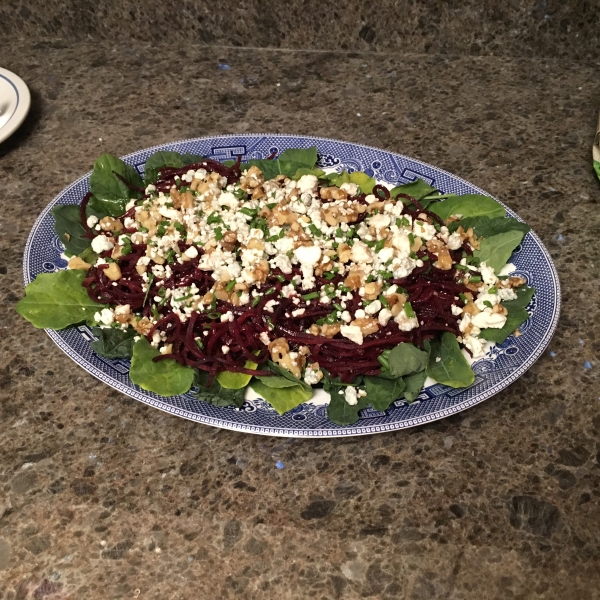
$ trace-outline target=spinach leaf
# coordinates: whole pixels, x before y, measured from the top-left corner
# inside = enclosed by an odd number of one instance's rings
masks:
[[[51,210],[55,220],[54,227],[55,232],[65,247],[66,252],[72,255],[78,255],[91,246],[91,239],[85,237],[86,231],[81,221],[80,213],[80,209],[78,205],[58,205]]]
[[[378,358],[384,369],[392,378],[396,378],[422,371],[426,368],[429,356],[428,352],[419,349],[414,345],[410,343],[401,343],[392,349],[384,351]]]
[[[339,394],[339,388],[338,391],[330,392],[331,400],[327,408],[327,414],[329,419],[333,422],[339,425],[350,425],[356,423],[359,419],[359,411],[367,407],[369,402],[366,396],[359,398],[357,405],[350,405],[346,402],[344,394]]]
[[[180,364],[171,358],[155,362],[151,359],[161,354],[151,345],[146,338],[142,336],[134,345],[129,374],[131,381],[144,389],[158,394],[162,396],[170,396],[184,394],[190,389],[194,379],[194,369]]]
[[[144,172],[144,181],[146,185],[155,183],[158,179],[159,169],[165,167],[174,167],[179,168],[185,165],[182,155],[180,153],[172,151],[160,151],[153,154],[146,160]]]
[[[332,173],[324,177],[329,181],[329,183],[338,187],[345,183],[355,183],[360,187],[362,192],[369,194],[372,192],[373,188],[376,184],[375,178],[371,177],[364,172],[356,171],[349,173],[346,170],[341,173]]]
[[[401,395],[405,388],[405,383],[402,378],[392,379],[388,379],[375,376],[365,376],[364,381],[367,394],[366,398],[371,405],[375,410],[384,411],[391,405],[391,403],[401,397]]]
[[[436,202],[429,209],[445,221],[453,214],[459,214],[463,217],[486,216],[491,218],[496,217],[505,217],[505,211],[503,207],[491,197],[477,194],[465,194],[467,195],[455,196],[442,201]]]
[[[90,178],[90,189],[93,195],[89,203],[90,208],[100,214],[116,217],[123,215],[127,203],[131,198],[140,197],[141,194],[131,189],[120,179],[114,174],[116,173],[132,185],[136,187],[143,187],[143,181],[133,166],[126,164],[120,159],[109,154],[104,154],[99,157],[94,164],[94,168]]]
[[[431,342],[431,353],[427,369],[427,375],[439,383],[447,385],[456,388],[466,387],[472,384],[474,380],[474,373],[463,354],[459,346],[456,336],[449,332],[444,332],[440,341],[436,340]]]
[[[205,157],[204,156],[192,153],[185,153],[181,155],[181,157],[183,162],[183,166],[186,166],[198,163],[203,161]]]
[[[83,270],[64,270],[51,273],[42,273],[25,288],[26,296],[16,305],[16,311],[36,327],[60,330],[70,325],[86,321],[90,323],[94,323],[94,314],[102,308],[100,304],[91,300],[82,284],[86,274]]]
[[[303,167],[313,168],[318,159],[316,146],[305,149],[287,149],[276,158],[282,162],[289,162],[300,163]]]
[[[217,374],[216,378],[215,378],[222,387],[228,389],[238,389],[245,388],[251,380],[252,376],[244,373],[223,371]],[[243,366],[247,369],[255,369],[259,365],[251,361],[247,361]]]
[[[291,179],[295,180],[299,180],[303,175],[314,175],[318,178],[322,178],[325,176],[325,172],[318,168],[314,168],[302,167],[304,168],[299,168]]]
[[[349,425],[358,421],[359,417],[358,413],[367,406],[369,402],[366,396],[359,398],[357,405],[349,405],[345,399],[345,389],[349,386],[358,387],[362,382],[362,376],[357,378],[352,384],[342,384],[339,377],[333,378],[326,369],[321,368],[324,376],[322,381],[325,392],[329,394],[331,399],[327,409],[328,418],[333,422],[339,425]]]
[[[133,352],[134,338],[138,334],[134,329],[130,328],[124,330],[120,328],[106,328],[92,327],[92,334],[99,339],[95,341],[91,342],[90,346],[95,353],[106,358],[114,359],[117,358],[127,358],[131,357]]]
[[[276,388],[285,388],[294,387],[298,384],[284,377],[274,375],[272,376],[257,376],[256,379],[260,380],[263,384],[269,387]]]
[[[600,179],[600,162],[595,160],[593,162],[593,167],[595,171],[598,178]]]
[[[99,255],[92,250],[91,246],[80,253],[79,257],[83,260],[89,264],[94,265],[99,257]]]
[[[502,343],[523,323],[529,318],[529,313],[524,309],[530,301],[534,293],[534,288],[520,288],[516,291],[519,297],[514,300],[501,303],[508,310],[507,319],[505,325],[500,329],[487,328],[481,330],[479,337],[486,340],[498,343]]]
[[[208,385],[209,375],[206,371],[196,370],[195,372],[194,385],[198,387],[198,392],[194,394],[198,399],[219,407],[235,406],[239,408],[244,404],[245,388],[233,389],[223,388],[214,377],[209,387]]]
[[[312,388],[308,392],[301,385],[294,385],[290,387],[281,388],[271,387],[267,385],[260,379],[254,378],[250,384],[250,387],[265,400],[281,415],[285,413],[311,398],[313,393]]]
[[[299,169],[306,167],[306,165],[302,163],[297,162],[274,160],[259,159],[255,160],[251,160],[242,166],[242,170],[244,170],[251,166],[256,166],[261,170],[266,180],[272,179],[281,174],[285,175],[289,177],[293,177]]]
[[[457,221],[453,221],[448,226],[450,233],[455,232],[461,225],[466,232],[471,226],[477,236],[487,238],[502,233],[515,230],[522,231],[524,235],[530,231],[530,227],[514,218],[502,217],[491,218],[487,217],[467,217]]]
[[[503,302],[501,304],[507,308],[524,308],[528,305],[532,298],[535,292],[535,288],[524,286],[518,288],[514,290],[517,294],[518,297],[516,299]]]
[[[430,199],[421,201],[422,199],[436,191],[437,190],[423,180],[419,178],[416,181],[400,185],[393,188],[390,192],[391,196],[395,198],[401,193],[409,195],[419,202],[424,209],[432,202],[436,199]],[[403,203],[411,205],[412,203],[405,199],[401,199]]]
[[[497,274],[507,262],[515,249],[519,244],[523,238],[523,232],[518,230],[515,230],[502,233],[483,239],[480,244],[480,249],[473,252],[473,256],[479,259],[480,263],[485,262],[488,267],[492,267]]]
[[[273,371],[276,375],[285,379],[292,383],[301,387],[308,393],[309,391],[312,395],[312,387],[301,380],[295,377],[291,372],[272,361],[266,361],[271,371]],[[275,379],[271,377],[263,377],[265,378],[260,378],[262,382],[271,387],[285,387],[282,385],[271,385],[267,380]]]
[[[408,403],[413,402],[422,390],[427,376],[426,370],[421,371],[421,372],[408,375],[403,378],[405,385],[403,396]]]

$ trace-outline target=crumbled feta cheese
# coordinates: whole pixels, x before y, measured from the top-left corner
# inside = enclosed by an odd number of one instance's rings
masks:
[[[382,307],[381,301],[377,300],[372,301],[369,305],[365,307],[364,312],[368,315],[374,315],[380,311]]]
[[[191,246],[184,252],[185,256],[186,256],[192,259],[197,257],[198,255],[198,251],[196,247],[195,246]]]
[[[383,327],[387,326],[388,323],[392,316],[392,314],[390,310],[386,308],[383,308],[379,313],[378,317],[378,321],[381,326]]]
[[[448,236],[447,243],[448,248],[451,250],[455,250],[459,249],[462,245],[462,241],[460,235],[456,231]]]
[[[415,328],[419,326],[418,320],[416,316],[409,318],[406,314],[405,310],[401,310],[399,314],[395,317],[394,321],[398,324],[398,326],[401,331],[410,331]]]
[[[87,223],[88,227],[92,228],[97,224],[99,220],[97,216],[93,215],[92,215],[87,218]]]
[[[114,321],[114,311],[108,308],[106,308],[94,314],[94,318],[96,321],[108,326]]]
[[[225,354],[229,353],[230,349],[230,347],[226,345],[223,345],[221,348],[222,353]]]
[[[353,325],[342,325],[340,328],[340,332],[342,336],[347,338],[359,345],[362,345],[363,341],[363,335],[360,327]]]
[[[355,387],[349,386],[345,388],[345,399],[348,404],[352,406],[357,405],[358,403],[357,390]]]
[[[259,338],[262,343],[267,346],[270,344],[270,340],[269,336],[267,332],[261,332],[259,336]]]
[[[358,191],[358,187],[360,187],[355,183],[343,183],[339,188],[347,192],[347,194],[351,197],[356,195]]]
[[[471,320],[474,326],[481,329],[486,328],[502,328],[506,322],[507,316],[496,313],[492,313],[489,308],[472,317]]]
[[[499,288],[497,294],[501,301],[507,301],[514,300],[518,298],[518,294],[511,288]]]
[[[301,309],[296,309],[291,312],[293,313],[291,313],[293,317],[297,317],[303,315],[305,312],[305,308],[299,308]]]
[[[459,316],[461,313],[462,315],[463,310],[462,308],[457,306],[453,304],[452,306],[451,304],[451,311],[454,316]]]
[[[496,276],[492,267],[488,267],[484,261],[480,265],[480,270],[482,279],[485,284],[489,285],[493,285],[499,280]]]
[[[302,194],[315,191],[318,185],[318,178],[314,175],[309,174],[307,175],[303,175],[296,183],[296,185],[299,189]]]
[[[104,235],[99,235],[94,237],[91,243],[92,250],[98,254],[113,249],[114,245],[113,240]]]

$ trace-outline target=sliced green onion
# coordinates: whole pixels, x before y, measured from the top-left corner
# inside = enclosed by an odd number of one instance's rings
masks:
[[[375,247],[375,252],[378,253],[383,249],[385,244],[385,240],[383,239],[379,241],[378,241]]]
[[[254,218],[256,217],[258,213],[258,209],[251,209],[247,207],[242,207],[239,212],[246,215],[251,217]]]
[[[322,235],[321,231],[312,223],[309,226],[309,231],[310,229],[311,233],[317,237],[321,237]]]
[[[308,301],[309,300],[315,299],[319,297],[319,293],[317,292],[313,292],[302,296],[303,299]]]
[[[487,300],[484,300],[483,303],[486,307],[491,308],[493,308],[493,306],[491,302]]]
[[[148,297],[149,291],[150,293],[151,286],[154,280],[154,274],[151,273],[149,276],[148,281],[148,285],[146,293],[144,298],[143,305],[144,307],[145,305]]]
[[[218,242],[219,241],[222,239],[223,239],[223,235],[222,228],[220,227],[216,227],[215,230],[215,238]]]
[[[496,294],[498,290],[497,291],[497,287],[493,286],[495,287],[491,287],[488,291],[489,294]]]
[[[404,311],[408,318],[411,318],[415,317],[415,313],[410,302],[406,302],[404,306]]]
[[[236,283],[236,282],[234,279],[227,284],[225,289],[226,289],[227,292],[231,292],[233,289]]]
[[[471,276],[470,279],[471,282],[481,282],[481,280],[482,280],[480,276]]]
[[[464,293],[460,293],[459,296],[460,298],[465,304],[468,303],[468,299],[465,295]]]
[[[382,293],[378,298],[382,305],[384,307],[389,309],[389,303],[388,301]]]
[[[276,275],[276,277],[279,281],[283,283],[284,282],[286,281],[285,277],[284,277],[281,275]]]
[[[260,302],[261,301],[261,297],[260,296],[256,296],[253,300],[252,303],[252,307],[256,307]]]

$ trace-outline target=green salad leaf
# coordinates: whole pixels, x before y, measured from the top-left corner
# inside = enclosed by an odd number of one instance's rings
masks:
[[[172,167],[179,168],[185,165],[182,155],[178,152],[170,151],[158,151],[150,156],[146,161],[144,171],[144,181],[145,185],[152,184],[157,181],[159,169],[165,167]]]
[[[473,383],[474,379],[474,373],[462,352],[457,341],[456,336],[449,332],[444,332],[440,341],[436,340],[431,342],[431,352],[427,369],[427,375],[438,382],[456,388],[467,387]]]
[[[435,199],[429,199],[422,201],[422,199],[436,191],[436,189],[420,178],[417,178],[414,182],[403,184],[395,187],[390,191],[390,195],[395,199],[400,193],[409,195],[419,202],[424,209]],[[408,205],[413,204],[405,199],[401,199],[403,203]]]
[[[82,283],[87,274],[82,270],[65,270],[51,273],[41,273],[25,288],[26,296],[17,304],[16,311],[38,328],[48,328],[56,330],[60,330],[70,325],[85,321],[89,323],[94,323],[94,314],[102,308],[100,304],[90,299],[87,292]]]
[[[134,344],[129,374],[131,381],[144,389],[158,394],[162,396],[170,396],[184,394],[190,389],[194,380],[194,369],[181,365],[171,358],[155,362],[151,359],[160,355],[159,351],[152,346],[144,336]]]
[[[303,387],[299,385],[293,385],[289,387],[272,387],[262,382],[269,377],[259,378],[254,378],[250,383],[250,387],[265,400],[281,415],[291,410],[311,398],[313,394],[312,387],[309,392]]]
[[[120,175],[128,183],[136,187],[143,187],[143,181],[135,169],[118,158],[109,154],[103,154],[95,161],[93,171],[90,177],[90,190],[92,194],[89,205],[97,213],[114,217],[121,216],[125,211],[126,205],[130,199],[140,197],[141,194],[131,189],[116,174]]]
[[[119,358],[130,358],[133,352],[134,338],[137,334],[135,330],[131,328],[124,330],[120,328],[106,328],[92,327],[92,334],[99,339],[95,341],[91,342],[90,346],[95,353],[106,358],[114,359]]]
[[[388,409],[392,402],[400,398],[405,388],[405,382],[403,378],[389,379],[376,376],[365,376],[364,379],[367,400],[375,410],[384,411]]]
[[[378,358],[386,374],[389,374],[393,378],[401,377],[424,370],[427,365],[429,356],[428,352],[417,348],[414,344],[408,343],[402,343],[389,350],[384,351]]]
[[[409,403],[415,400],[422,390],[427,376],[426,370],[423,371],[404,376],[403,379],[405,385],[403,393],[404,399]]]
[[[207,372],[199,370],[195,370],[194,385],[199,389],[195,394],[198,399],[220,407],[234,406],[239,408],[243,405],[246,389],[244,388],[232,389],[222,387],[215,377],[209,387],[208,382],[210,377]]]
[[[325,176],[331,185],[340,186],[345,183],[353,183],[359,186],[362,192],[369,194],[372,192],[373,188],[376,184],[376,180],[365,173],[360,171],[355,171],[349,174],[346,170],[340,173],[332,173]]]
[[[316,146],[304,149],[287,149],[278,156],[278,160],[284,162],[290,162],[299,163],[306,167],[313,168],[317,161],[318,155]]]
[[[593,162],[593,167],[595,171],[598,178],[600,179],[600,162],[595,160]]]
[[[502,302],[502,305],[506,308],[508,313],[505,325],[500,329],[486,328],[481,330],[479,337],[486,340],[498,343],[502,343],[523,323],[529,318],[529,314],[525,308],[529,303],[535,292],[534,288],[528,287],[523,287],[516,290],[518,297],[516,300]]]
[[[201,162],[206,158],[201,155],[193,153],[184,153],[181,155],[183,163],[183,167]]]
[[[499,217],[491,218],[484,216],[479,217],[467,217],[460,220],[451,222],[448,226],[449,233],[454,233],[461,225],[466,232],[469,228],[473,228],[474,233],[479,237],[487,238],[499,234],[515,230],[524,232],[522,234],[527,234],[531,228],[526,224],[511,217]]]
[[[291,372],[274,362],[269,360],[267,363],[271,371],[276,374],[275,376],[257,377],[266,385],[270,387],[290,387],[289,385],[285,385],[280,379],[284,379],[293,385],[297,385],[303,388],[307,393],[312,391],[312,387],[294,376]]]
[[[85,237],[86,231],[81,221],[80,212],[80,207],[77,205],[57,205],[51,210],[55,220],[54,225],[55,232],[65,247],[65,251],[72,255],[78,255],[91,246],[91,239]]]
[[[318,168],[301,167],[303,168],[299,168],[291,179],[295,180],[299,180],[302,176],[307,175],[313,175],[318,178],[322,178],[326,175],[324,171]]]
[[[92,250],[91,246],[82,251],[79,255],[80,258],[89,264],[94,265],[99,257],[97,253]]]
[[[497,274],[507,262],[515,249],[523,239],[523,232],[519,230],[512,230],[492,236],[488,238],[482,238],[479,249],[473,252],[473,256],[479,259],[480,263],[485,262],[488,267],[492,267]]]
[[[350,425],[358,421],[359,417],[359,411],[367,407],[369,403],[367,396],[359,397],[357,405],[349,405],[345,399],[345,389],[350,385],[357,387],[362,383],[362,377],[358,377],[352,384],[345,384],[341,382],[339,377],[332,378],[330,374],[326,369],[322,368],[323,376],[322,382],[325,392],[330,395],[330,402],[327,407],[327,416],[333,422],[339,425]]]
[[[216,379],[223,388],[230,389],[238,389],[245,388],[252,378],[252,375],[236,372],[223,371],[217,374]],[[243,368],[250,369],[256,369],[258,365],[257,363],[250,361],[246,361]]]
[[[452,215],[457,214],[465,217],[486,216],[492,218],[505,216],[505,210],[497,201],[488,196],[477,194],[465,194],[467,195],[454,196],[442,201],[436,202],[427,208],[438,215],[441,219],[445,221]]]

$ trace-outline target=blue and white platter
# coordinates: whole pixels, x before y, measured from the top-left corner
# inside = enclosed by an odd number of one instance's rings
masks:
[[[264,435],[295,437],[339,437],[372,434],[412,427],[455,414],[487,399],[506,388],[529,369],[547,347],[556,328],[560,310],[560,287],[557,273],[549,254],[535,233],[529,232],[511,258],[516,270],[536,291],[528,310],[531,316],[520,328],[522,335],[510,337],[472,365],[476,375],[474,383],[468,388],[454,389],[434,382],[426,387],[412,405],[399,400],[383,413],[368,408],[362,411],[360,420],[352,426],[337,426],[327,419],[326,405],[304,404],[281,417],[263,400],[250,395],[241,409],[214,406],[196,399],[192,393],[165,398],[139,388],[128,377],[129,361],[105,359],[95,354],[88,343],[94,339],[88,326],[70,327],[61,331],[47,330],[48,335],[69,357],[100,380],[137,400],[177,416],[217,427]],[[193,139],[165,144],[133,153],[122,158],[142,173],[145,161],[154,151],[165,150],[195,153],[219,160],[233,159],[242,154],[244,159],[263,158],[286,149],[316,146],[319,154],[318,167],[339,170],[361,170],[381,181],[392,183],[407,183],[420,177],[444,193],[486,193],[475,186],[441,169],[402,155],[371,147],[324,138],[265,134],[243,134]],[[65,268],[66,262],[60,257],[64,249],[54,232],[51,210],[56,204],[78,204],[89,190],[89,172],[63,190],[45,209],[34,224],[25,248],[23,273],[26,285],[39,274]],[[519,217],[506,207],[508,216]]]

